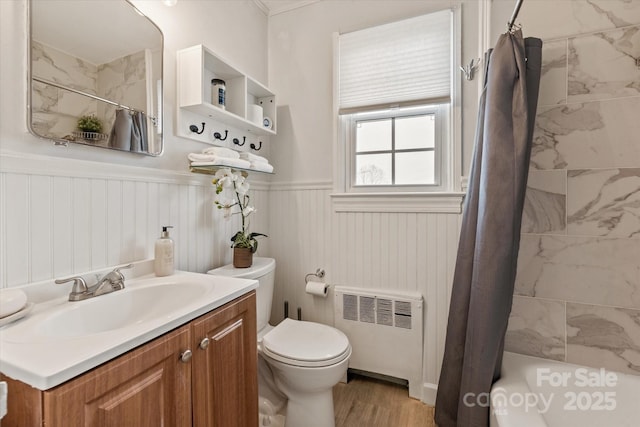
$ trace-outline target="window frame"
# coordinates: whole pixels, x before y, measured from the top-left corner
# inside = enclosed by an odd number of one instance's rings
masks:
[[[447,188],[448,180],[443,171],[448,169],[446,163],[449,156],[446,140],[450,105],[445,103],[429,104],[404,108],[396,108],[383,110],[358,112],[341,116],[342,126],[344,127],[346,159],[347,168],[346,173],[347,183],[345,191],[349,193],[412,192],[426,192],[443,191]],[[433,149],[404,149],[396,150],[393,143],[395,136],[392,132],[392,150],[382,150],[370,153],[392,153],[392,169],[395,169],[395,153],[434,151],[434,170],[435,184],[400,184],[378,185],[355,185],[357,176],[356,163],[357,155],[368,152],[356,153],[357,137],[357,123],[361,121],[370,121],[428,115],[433,113],[435,120],[435,126],[434,145]]]
[[[334,156],[333,179],[333,191],[330,195],[332,210],[337,213],[345,212],[382,213],[447,213],[460,214],[462,210],[462,202],[465,194],[463,185],[465,179],[462,175],[462,125],[461,121],[462,99],[462,77],[455,65],[461,63],[462,46],[461,21],[461,6],[453,6],[452,39],[452,66],[451,96],[448,100],[448,125],[445,130],[448,140],[444,140],[449,159],[442,159],[442,164],[446,167],[441,172],[441,176],[447,180],[441,182],[442,188],[432,188],[428,191],[407,191],[386,187],[387,191],[375,190],[367,192],[358,190],[350,191],[349,163],[346,142],[348,138],[346,132],[348,128],[345,123],[347,116],[340,114],[339,101],[339,32],[333,32],[333,152]],[[439,99],[432,102],[445,104],[445,100]],[[402,106],[410,106],[412,103],[406,103]]]

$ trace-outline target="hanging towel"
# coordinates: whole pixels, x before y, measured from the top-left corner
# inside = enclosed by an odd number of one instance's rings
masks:
[[[218,157],[222,157],[229,158],[238,159],[241,157],[237,151],[228,148],[222,147],[209,147],[202,150],[202,154],[214,155]]]
[[[241,159],[247,160],[253,163],[268,163],[268,159],[264,157],[247,152],[240,152],[239,155]]]
[[[127,110],[119,109],[116,112],[114,123],[109,138],[109,147],[129,151],[131,150],[131,139],[133,124],[132,117]]]
[[[148,152],[147,127],[147,118],[145,113],[141,112],[132,112],[132,122],[131,145],[130,151],[135,152]]]

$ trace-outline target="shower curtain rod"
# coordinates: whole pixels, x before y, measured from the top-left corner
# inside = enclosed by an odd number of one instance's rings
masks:
[[[507,28],[509,32],[511,31],[516,19],[520,9],[524,0],[518,0],[513,12],[512,16],[507,25]]]
[[[120,108],[128,110],[132,112],[138,112],[139,110],[129,107],[107,99],[88,93],[54,82],[34,76],[31,78],[35,81],[62,89],[100,101],[113,105]]]

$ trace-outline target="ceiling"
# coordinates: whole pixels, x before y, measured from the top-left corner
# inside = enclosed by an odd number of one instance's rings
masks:
[[[253,0],[259,5],[261,4],[265,7],[262,9],[270,15],[275,15],[312,4],[322,0]]]

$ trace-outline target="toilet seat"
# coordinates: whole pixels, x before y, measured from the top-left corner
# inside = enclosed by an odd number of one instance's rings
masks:
[[[332,327],[314,322],[298,321],[287,318],[265,335],[262,340],[262,350],[265,355],[273,359],[289,365],[304,367],[323,367],[336,364],[348,357],[352,351],[348,339],[344,333]]]

